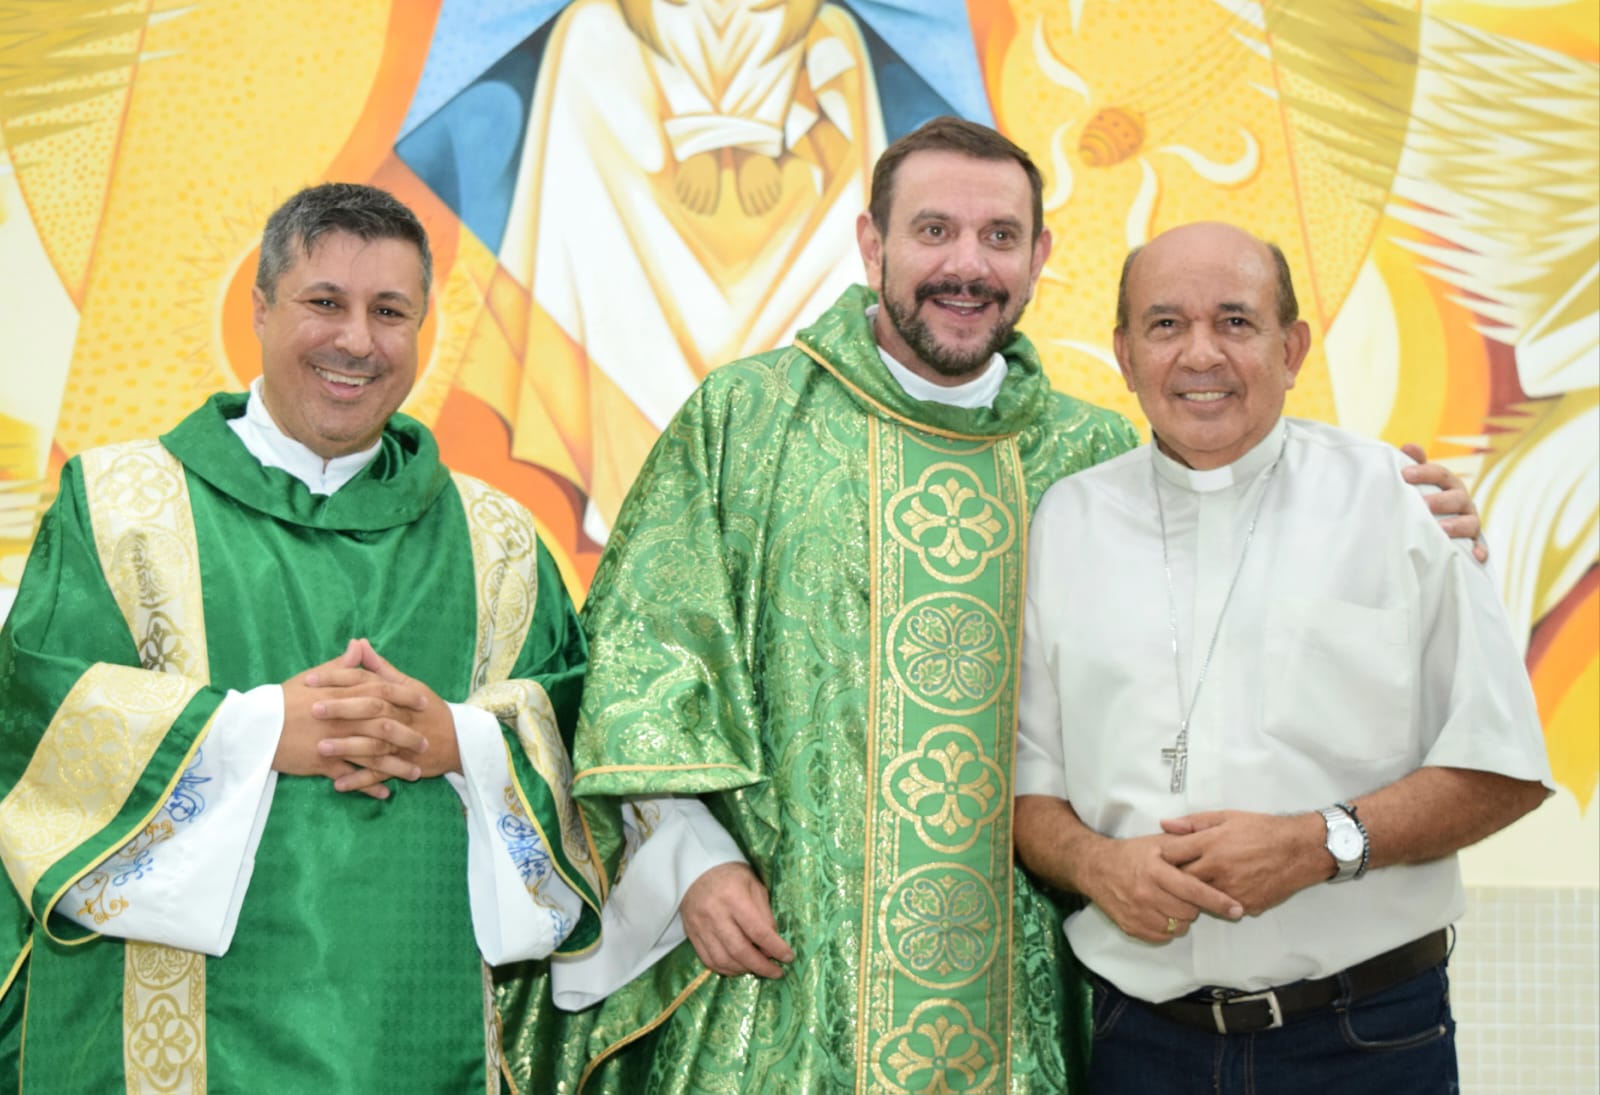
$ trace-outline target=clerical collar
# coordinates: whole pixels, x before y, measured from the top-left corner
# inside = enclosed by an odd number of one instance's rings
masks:
[[[936,385],[907,368],[879,346],[878,352],[890,374],[907,394],[915,399],[968,409],[992,407],[1007,375],[1007,365],[1003,355],[995,353],[982,373],[971,380],[955,386]],[[879,306],[874,304],[865,309],[869,323],[874,321]]]
[[[1254,447],[1234,462],[1215,469],[1199,470],[1191,468],[1168,456],[1153,441],[1150,447],[1155,470],[1166,481],[1178,487],[1198,493],[1211,493],[1228,489],[1237,484],[1249,482],[1271,465],[1281,450],[1287,425],[1286,420],[1280,417],[1268,434]]]
[[[283,433],[266,408],[261,391],[262,380],[258,377],[251,385],[244,414],[227,422],[246,448],[263,466],[281,469],[301,482],[315,495],[331,495],[357,475],[378,453],[382,440],[362,451],[326,460],[303,444]]]

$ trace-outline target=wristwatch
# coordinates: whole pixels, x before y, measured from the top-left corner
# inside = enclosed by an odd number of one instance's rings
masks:
[[[1326,826],[1326,837],[1325,846],[1336,862],[1337,870],[1328,882],[1344,882],[1359,877],[1367,857],[1367,840],[1365,832],[1345,810],[1336,805],[1326,807],[1320,810]]]

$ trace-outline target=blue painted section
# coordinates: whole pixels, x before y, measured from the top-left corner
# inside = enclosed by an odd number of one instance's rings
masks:
[[[894,55],[896,68],[886,86],[883,66],[878,68],[879,93],[887,117],[898,95],[919,96],[918,84],[946,104],[898,131],[887,130],[890,141],[929,118],[942,113],[951,113],[992,126],[993,120],[964,0],[847,0],[842,4]]]
[[[446,0],[419,86],[395,149],[399,156],[491,251],[499,251],[509,213],[534,90],[555,17],[565,5],[559,0],[510,5],[502,0]],[[964,2],[943,0],[920,11],[904,0],[850,0],[842,5],[858,18],[876,80],[887,139],[892,141],[933,116],[953,113],[992,125],[992,117],[972,41]]]
[[[511,206],[517,173],[526,137],[534,87],[552,24],[546,23],[506,54],[395,146],[397,154],[490,250],[498,252]]]
[[[490,67],[565,8],[570,0],[443,0],[426,62],[399,135],[402,139],[485,73]]]

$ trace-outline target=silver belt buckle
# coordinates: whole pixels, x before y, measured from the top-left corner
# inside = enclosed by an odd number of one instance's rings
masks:
[[[1224,1000],[1213,1000],[1212,1010],[1217,1032],[1221,1034],[1229,1034],[1224,1012],[1227,1007],[1245,1002],[1266,1001],[1272,1022],[1265,1029],[1277,1029],[1283,1026],[1282,1011],[1274,989],[1231,997]]]

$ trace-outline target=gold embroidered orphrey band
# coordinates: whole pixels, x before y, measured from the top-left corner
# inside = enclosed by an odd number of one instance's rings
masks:
[[[978,1092],[1008,1088],[1012,917],[1011,781],[1026,512],[1026,493],[1019,456],[1012,438],[965,441],[932,435],[874,416],[869,441],[872,536],[872,668],[869,703],[867,831],[856,1077],[858,1090]]]

